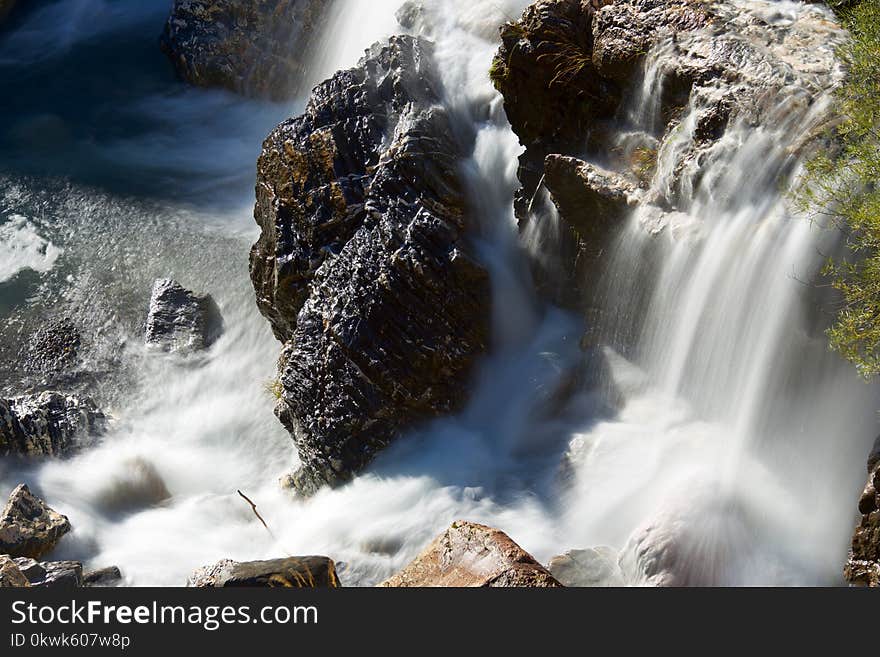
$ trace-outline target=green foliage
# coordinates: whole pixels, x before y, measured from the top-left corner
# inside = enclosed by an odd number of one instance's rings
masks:
[[[284,390],[283,385],[279,377],[268,381],[264,384],[264,388],[268,394],[269,394],[276,400],[281,400]]]
[[[843,305],[829,334],[832,348],[854,363],[866,379],[880,374],[880,190],[877,185],[880,180],[880,0],[865,0],[842,14],[854,38],[839,50],[849,74],[838,91],[836,99],[839,121],[834,128],[829,148],[811,161],[801,194],[802,204],[814,212],[829,213],[847,235],[850,257],[827,263],[825,272],[842,295]]]

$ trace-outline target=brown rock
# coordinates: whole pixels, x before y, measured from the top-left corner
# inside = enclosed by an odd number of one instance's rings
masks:
[[[545,568],[500,530],[470,522],[455,522],[411,563],[380,586],[389,587],[560,587],[561,585]]]
[[[880,587],[880,455],[880,440],[879,438],[869,458],[869,474],[867,483],[860,498],[858,507],[861,514],[861,520],[854,532],[849,559],[845,567],[844,574],[847,581],[856,586]]]
[[[26,485],[22,484],[13,491],[0,519],[0,552],[16,557],[27,557],[38,559],[52,550],[63,535],[70,531],[71,527],[67,518],[51,509],[41,500],[33,495]]]
[[[30,587],[29,582],[16,563],[8,555],[0,555],[0,588],[13,588]]]

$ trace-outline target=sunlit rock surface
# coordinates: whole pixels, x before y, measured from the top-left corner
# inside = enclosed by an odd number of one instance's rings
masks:
[[[209,348],[223,333],[223,320],[219,308],[211,295],[198,295],[170,279],[158,279],[153,285],[145,332],[146,343],[170,351],[190,352]]]
[[[545,568],[500,530],[470,522],[456,522],[433,542],[410,564],[381,585],[388,587],[560,587],[560,583]]]
[[[340,588],[340,584],[333,560],[325,557],[312,556],[308,557],[293,557],[268,561],[236,562],[228,559],[197,570],[190,577],[186,585],[193,587],[208,588],[243,587],[319,588]]]
[[[341,72],[316,88],[303,116],[282,123],[266,140],[258,164],[256,219],[263,231],[251,254],[251,273],[259,307],[284,345],[279,365],[280,387],[276,413],[293,436],[303,465],[288,482],[306,496],[322,485],[345,483],[408,425],[459,409],[467,397],[469,377],[477,357],[486,349],[489,337],[490,296],[488,274],[470,253],[468,229],[471,223],[458,170],[469,146],[459,142],[447,113],[440,105],[442,92],[430,44],[414,37],[393,37],[388,44],[374,46],[356,68]]]
[[[71,531],[71,526],[67,518],[47,506],[43,501],[32,494],[27,486],[22,484],[13,491],[0,519],[0,554],[38,559],[52,550],[63,535]]]
[[[868,461],[868,480],[859,501],[858,508],[861,518],[853,536],[850,556],[845,568],[845,578],[853,585],[861,586],[880,587],[880,439],[877,440]]]
[[[32,457],[59,456],[87,444],[89,440],[102,433],[106,426],[106,417],[89,398],[52,392],[45,392],[38,395],[25,396],[8,399],[0,399],[0,456],[13,455]]]

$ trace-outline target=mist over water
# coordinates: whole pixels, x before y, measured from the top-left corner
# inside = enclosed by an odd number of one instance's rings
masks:
[[[618,236],[595,295],[602,310],[594,324],[543,303],[533,292],[526,254],[553,244],[552,225],[519,238],[512,207],[519,147],[488,77],[498,25],[519,15],[527,1],[427,1],[448,105],[460,130],[476,133],[474,154],[464,167],[473,212],[479,223],[479,253],[492,274],[494,348],[475,376],[472,398],[461,414],[422,426],[387,449],[367,472],[340,490],[323,490],[307,502],[295,501],[277,482],[297,465],[292,441],[273,415],[269,391],[280,347],[255,306],[247,266],[248,251],[258,232],[252,216],[255,163],[262,140],[279,121],[298,112],[306,101],[264,103],[178,84],[157,43],[168,8],[162,3],[83,2],[45,2],[0,39],[0,75],[18,85],[18,96],[0,110],[0,352],[10,364],[25,329],[55,315],[74,316],[107,345],[93,364],[96,395],[116,420],[101,442],[69,459],[30,465],[0,462],[0,496],[25,481],[74,524],[54,556],[121,567],[129,585],[182,585],[192,570],[222,558],[247,560],[295,554],[327,554],[340,562],[343,585],[373,585],[401,568],[454,519],[469,519],[499,527],[542,561],[569,549],[608,545],[618,550],[631,583],[662,583],[644,576],[644,562],[653,555],[678,584],[838,584],[868,444],[876,432],[875,389],[865,385],[828,349],[808,291],[825,253],[834,247],[835,235],[790,214],[779,171],[797,166],[787,151],[821,120],[828,107],[780,100],[777,121],[757,129],[743,124],[730,131],[708,161],[700,184],[674,183],[661,151],[651,190],[677,199],[675,228],[652,236],[636,211]],[[218,299],[227,331],[209,353],[189,358],[145,353],[141,333],[152,279],[168,276]],[[313,84],[355,61],[372,42],[401,30],[394,17],[399,1],[336,0],[308,74]],[[645,93],[634,88],[628,138],[649,143],[659,128],[651,94],[662,79],[662,47],[645,75]],[[603,369],[600,384],[566,392],[583,363]],[[276,537],[270,536],[236,493],[239,488],[254,500]],[[586,330],[596,348],[588,355],[579,346]],[[803,11],[799,3],[782,3],[783,13]]]

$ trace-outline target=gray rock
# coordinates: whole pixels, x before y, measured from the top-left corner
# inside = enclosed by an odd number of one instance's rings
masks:
[[[93,437],[100,435],[106,429],[106,416],[99,410],[91,399],[53,392],[45,392],[40,394],[0,400],[0,456],[12,454],[29,457],[59,456],[80,446]]]
[[[88,572],[83,575],[83,585],[87,587],[99,588],[104,587],[114,587],[119,586],[122,582],[123,577],[119,568],[114,566],[104,568]]]
[[[29,558],[16,558],[15,562],[27,579],[31,587],[36,588],[67,589],[80,588],[83,584],[83,572],[82,563],[75,561],[39,562]]]
[[[30,371],[45,374],[55,374],[65,371],[69,371],[77,365],[82,341],[80,331],[70,319],[50,320],[34,332],[29,338],[20,356],[22,366]]]
[[[210,566],[196,569],[187,581],[187,586],[206,588],[247,587],[320,588],[337,588],[341,586],[337,575],[334,561],[326,557],[311,556],[286,558],[267,561],[237,562],[227,559]]]
[[[176,0],[166,24],[160,44],[182,79],[199,86],[225,88],[245,95],[280,100],[292,97],[301,87],[310,49],[322,18],[330,3],[323,0]]]
[[[210,295],[199,296],[170,279],[158,279],[153,286],[146,326],[145,339],[148,344],[158,346],[166,350],[186,352],[202,350],[208,348],[223,334],[223,320],[218,306]]]
[[[468,215],[458,171],[471,146],[458,142],[441,101],[442,93],[430,43],[411,37],[393,37],[388,44],[374,46],[356,68],[340,72],[316,88],[303,116],[282,123],[265,141],[258,165],[256,218],[263,231],[251,254],[251,273],[259,308],[285,346],[279,361],[281,392],[276,414],[292,434],[304,467],[289,479],[302,494],[347,481],[408,426],[461,408],[467,396],[467,382],[477,357],[485,350],[489,339],[490,291],[487,271],[468,254]]]
[[[12,558],[6,555],[0,555],[0,588],[21,588],[30,586],[29,581]]]
[[[617,563],[618,555],[617,551],[612,548],[605,546],[581,550],[573,550],[553,558],[548,565],[548,570],[564,587],[622,587],[625,583],[622,573]]]
[[[38,559],[52,550],[63,535],[70,531],[71,526],[67,518],[51,509],[41,500],[33,495],[25,484],[21,484],[13,491],[0,519],[0,553],[18,557],[26,557]]]

